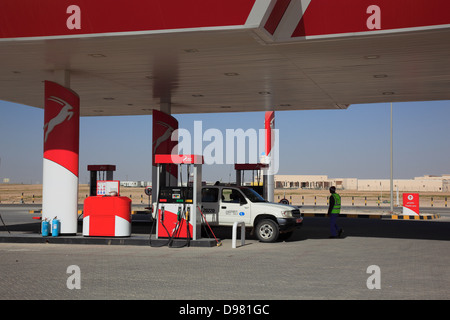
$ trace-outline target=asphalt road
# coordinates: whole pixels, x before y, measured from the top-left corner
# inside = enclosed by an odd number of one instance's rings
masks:
[[[450,216],[443,214],[440,219],[416,221],[342,218],[338,221],[345,231],[343,239],[328,239],[328,218],[305,217],[303,226],[288,241],[265,244],[248,237],[245,245],[235,249],[231,249],[231,230],[223,228],[216,229],[216,236],[222,238],[222,246],[207,248],[169,248],[165,247],[106,245],[0,243],[0,300],[33,299],[61,299],[65,300],[92,299],[122,300],[148,299],[152,300],[185,299],[197,301],[219,301],[223,304],[227,301],[267,301],[311,299],[315,300],[332,299],[381,300],[450,299]],[[39,223],[32,220],[27,208],[1,206],[0,211],[5,222],[13,234],[26,225],[39,227]],[[147,232],[150,224],[143,222],[133,224],[133,232]],[[6,233],[5,228],[0,225],[0,233]]]

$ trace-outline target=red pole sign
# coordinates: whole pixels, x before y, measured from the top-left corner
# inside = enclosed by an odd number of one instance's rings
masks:
[[[419,194],[417,193],[404,193],[403,196],[403,214],[406,215],[419,215]]]
[[[75,92],[56,83],[49,81],[45,81],[44,137],[43,172],[42,218],[49,220],[57,217],[61,224],[61,234],[76,234],[77,228],[78,208],[77,210],[78,200],[79,136],[79,119],[80,101],[79,97]]]

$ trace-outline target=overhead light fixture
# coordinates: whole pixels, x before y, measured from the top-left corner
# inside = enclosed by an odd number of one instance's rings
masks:
[[[381,94],[386,95],[393,95],[396,93],[394,92],[384,92]]]
[[[184,49],[185,52],[190,53],[194,53],[199,52],[199,50],[195,48],[190,48],[192,49]]]
[[[232,72],[228,72],[223,74],[226,76],[238,76],[239,74],[240,73]]]
[[[96,109],[98,110],[93,110],[93,112],[98,113],[104,112],[105,111],[101,110]]]
[[[380,58],[380,55],[368,55],[363,57],[366,59],[376,59]]]
[[[107,100],[115,100],[115,98],[111,97],[105,97],[102,99]]]
[[[269,95],[272,93],[268,91],[260,91],[259,94],[262,95]]]
[[[192,94],[192,97],[202,97],[205,95],[199,94]]]
[[[88,56],[95,58],[102,58],[106,57],[106,55],[98,53],[94,53],[92,54],[88,54]]]
[[[373,75],[374,78],[384,78],[389,77],[385,74],[376,74],[378,75]]]
[[[231,106],[220,106],[220,108],[227,109],[231,108]]]

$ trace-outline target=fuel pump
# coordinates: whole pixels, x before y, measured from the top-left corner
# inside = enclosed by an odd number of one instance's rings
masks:
[[[197,214],[201,205],[201,167],[203,160],[202,156],[188,155],[155,155],[155,162],[158,166],[157,193],[157,200],[153,211],[155,215],[154,222],[156,229],[155,235],[157,239],[166,239],[163,245],[167,245],[170,247],[177,247],[180,242],[175,239],[185,239],[183,246],[190,245],[190,241],[199,239],[201,231],[200,228],[201,224],[200,213]],[[169,186],[161,185],[159,177],[163,164],[187,166],[187,177],[185,186],[182,185],[183,178],[180,178],[180,185],[174,186]],[[193,178],[190,182],[191,168],[193,168],[192,173]],[[183,174],[182,168],[178,171]],[[150,244],[153,245],[151,240]]]
[[[191,212],[193,203],[192,194],[192,187],[161,187],[160,197],[159,201],[161,209],[160,213],[161,217],[158,219],[157,230],[157,234],[158,238],[169,238],[168,246],[173,246],[173,240],[179,238],[190,239],[193,231],[193,227],[190,223],[187,212]]]

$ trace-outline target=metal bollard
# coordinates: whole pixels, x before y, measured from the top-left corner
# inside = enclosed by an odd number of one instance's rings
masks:
[[[241,246],[244,246],[245,244],[245,222],[241,221],[237,222],[234,222],[233,226],[232,235],[232,248],[236,248],[237,226],[241,226]]]

